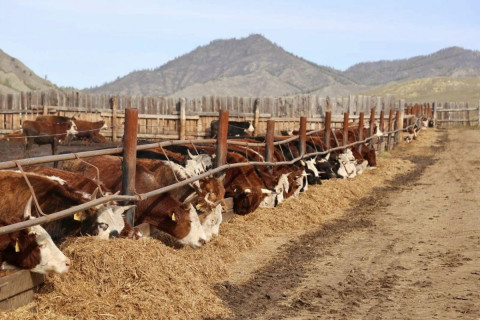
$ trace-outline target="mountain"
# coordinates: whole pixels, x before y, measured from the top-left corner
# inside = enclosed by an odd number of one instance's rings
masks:
[[[364,85],[375,86],[384,85],[390,83],[421,78],[442,77],[476,77],[480,76],[480,51],[467,50],[459,47],[450,47],[439,51],[429,55],[412,57],[412,58],[400,60],[371,62],[356,64],[345,71],[344,75],[351,79]]]
[[[463,78],[443,77],[437,77],[435,78],[422,78],[400,82],[363,92],[361,94],[370,95],[383,95],[387,93],[392,94],[397,97],[402,97],[408,102],[416,102],[437,101],[441,102],[458,101],[469,101],[470,107],[477,107],[480,99],[480,77],[467,77]]]
[[[257,33],[241,39],[216,40],[205,46],[199,47],[192,51],[153,70],[136,71],[105,85],[87,90],[92,93],[115,93],[131,95],[171,95],[189,97],[213,94],[224,95],[271,96],[311,92],[329,94],[338,91],[366,89],[344,76],[341,71],[318,65],[287,52],[277,45]]]
[[[0,93],[6,94],[24,91],[41,90],[46,90],[54,88],[56,87],[50,82],[37,76],[34,72],[24,65],[22,62],[15,58],[10,56],[1,50],[0,51]]]

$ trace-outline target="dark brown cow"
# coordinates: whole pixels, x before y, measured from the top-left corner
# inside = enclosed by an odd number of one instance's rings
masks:
[[[34,120],[37,121],[43,122],[60,123],[65,123],[70,122],[76,120],[74,117],[70,118],[71,117],[52,115],[44,115],[40,116],[36,116],[38,117]]]
[[[77,132],[75,123],[71,121],[62,123],[55,123],[47,121],[27,121],[29,120],[23,122],[22,127],[23,134],[27,141],[25,147],[26,154],[28,155],[33,144],[43,145],[44,144],[50,144],[52,149],[52,154],[57,154],[57,147],[58,143],[65,140],[70,135],[75,135]]]
[[[175,199],[170,192],[167,192],[138,202],[135,217],[135,225],[145,222],[169,234],[178,239],[180,243],[195,247],[199,247],[206,243],[206,237],[201,225],[197,212],[190,202],[183,203]],[[101,182],[113,191],[121,191],[122,187],[122,158],[115,156],[98,156],[84,159],[89,163],[97,167],[100,173]],[[154,173],[149,170],[140,164],[136,164],[135,191],[139,193],[144,193],[161,188],[156,179]],[[64,161],[62,168],[66,170],[77,172],[92,179],[96,177],[97,173],[96,169],[82,161],[78,160]]]
[[[13,232],[8,234],[0,235],[0,262],[2,270],[15,269],[19,268],[24,269],[28,269],[33,272],[45,274],[51,272],[60,273],[64,273],[68,271],[70,265],[70,261],[58,248],[53,242],[49,234],[41,226],[37,225],[18,231]],[[32,197],[30,197],[25,206],[22,219],[18,217],[13,217],[0,218],[0,226],[4,226],[16,223],[33,218],[31,215],[31,209]]]

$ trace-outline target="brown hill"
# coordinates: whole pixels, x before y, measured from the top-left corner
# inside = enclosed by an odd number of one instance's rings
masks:
[[[44,90],[55,88],[55,86],[50,82],[37,76],[34,72],[24,65],[22,62],[15,58],[10,56],[1,50],[0,51],[0,93],[14,93],[23,91]]]
[[[439,51],[429,55],[419,56],[401,60],[369,62],[356,64],[345,71],[344,75],[360,83],[370,86],[375,86],[384,85],[389,83],[422,78],[441,77],[476,77],[480,76],[480,51],[468,50],[457,47],[450,47]]]

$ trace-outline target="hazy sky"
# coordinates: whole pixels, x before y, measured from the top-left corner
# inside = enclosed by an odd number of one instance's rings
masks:
[[[427,54],[449,46],[457,46],[476,50],[480,50],[480,0],[426,1],[379,0],[365,1],[360,0],[342,1],[264,1],[260,0],[222,1],[184,1],[138,0],[134,1],[102,0],[0,0],[0,49],[10,55],[19,59],[41,77],[47,76],[49,80],[60,86],[73,86],[80,89],[109,82],[134,70],[158,67],[167,62],[215,39],[242,38],[254,33],[259,33],[288,51],[313,62],[343,70],[359,62],[398,59]]]

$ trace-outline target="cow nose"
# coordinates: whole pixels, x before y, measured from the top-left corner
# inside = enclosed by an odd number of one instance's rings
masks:
[[[207,241],[205,240],[207,239],[203,239],[203,238],[199,240],[199,242],[201,246],[205,245]]]
[[[65,265],[68,267],[72,266],[71,265],[71,260],[67,258],[65,262]]]
[[[118,231],[116,230],[112,231],[109,233],[109,238],[118,238],[120,235]]]

